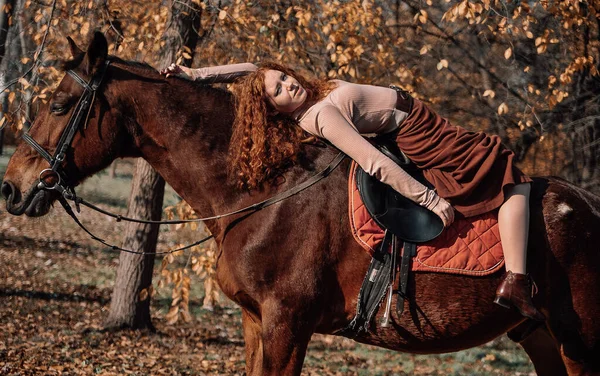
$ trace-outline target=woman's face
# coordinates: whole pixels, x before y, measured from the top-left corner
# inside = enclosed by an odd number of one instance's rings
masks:
[[[282,72],[277,70],[269,70],[265,72],[265,90],[269,101],[275,110],[281,113],[291,113],[298,109],[306,101],[307,95],[306,91],[294,77],[289,76]]]

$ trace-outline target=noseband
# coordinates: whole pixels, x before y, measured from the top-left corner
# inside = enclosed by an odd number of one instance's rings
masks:
[[[21,137],[48,162],[51,167],[41,171],[39,175],[39,181],[36,187],[40,190],[57,190],[63,195],[68,195],[75,198],[74,188],[70,183],[62,165],[66,158],[67,153],[73,141],[75,134],[82,124],[84,128],[87,127],[87,122],[96,97],[96,92],[101,85],[108,67],[111,62],[107,59],[105,63],[99,71],[87,82],[73,70],[66,71],[77,83],[83,87],[84,91],[77,104],[65,128],[62,133],[53,156],[26,132]]]

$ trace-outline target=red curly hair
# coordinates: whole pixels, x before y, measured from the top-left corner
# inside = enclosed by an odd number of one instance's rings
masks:
[[[254,189],[259,189],[279,176],[297,161],[302,152],[302,141],[309,136],[299,127],[295,119],[285,114],[277,113],[269,102],[265,89],[264,73],[269,70],[277,70],[295,78],[307,92],[307,102],[313,102],[323,99],[335,86],[334,82],[327,80],[309,80],[288,67],[275,63],[263,63],[258,70],[238,80],[233,90],[236,98],[236,114],[231,141],[229,148],[228,164],[230,176],[239,188]]]

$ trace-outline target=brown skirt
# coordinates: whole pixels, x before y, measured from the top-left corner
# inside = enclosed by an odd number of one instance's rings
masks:
[[[457,212],[466,217],[473,216],[491,211],[501,206],[505,199],[505,188],[518,184],[533,181],[513,164],[514,154],[502,144],[500,138],[495,135],[490,136],[482,132],[471,132],[454,125],[431,110],[420,101],[415,99],[412,110],[407,118],[400,126],[396,140],[399,147],[423,172],[425,177],[435,188],[438,194],[450,202]]]

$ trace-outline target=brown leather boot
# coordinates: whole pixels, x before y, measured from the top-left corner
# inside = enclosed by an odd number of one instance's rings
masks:
[[[504,276],[502,281],[497,290],[494,302],[506,308],[514,307],[524,316],[537,321],[545,321],[545,316],[534,307],[531,297],[537,292],[537,288],[528,274],[519,274],[508,271]]]

